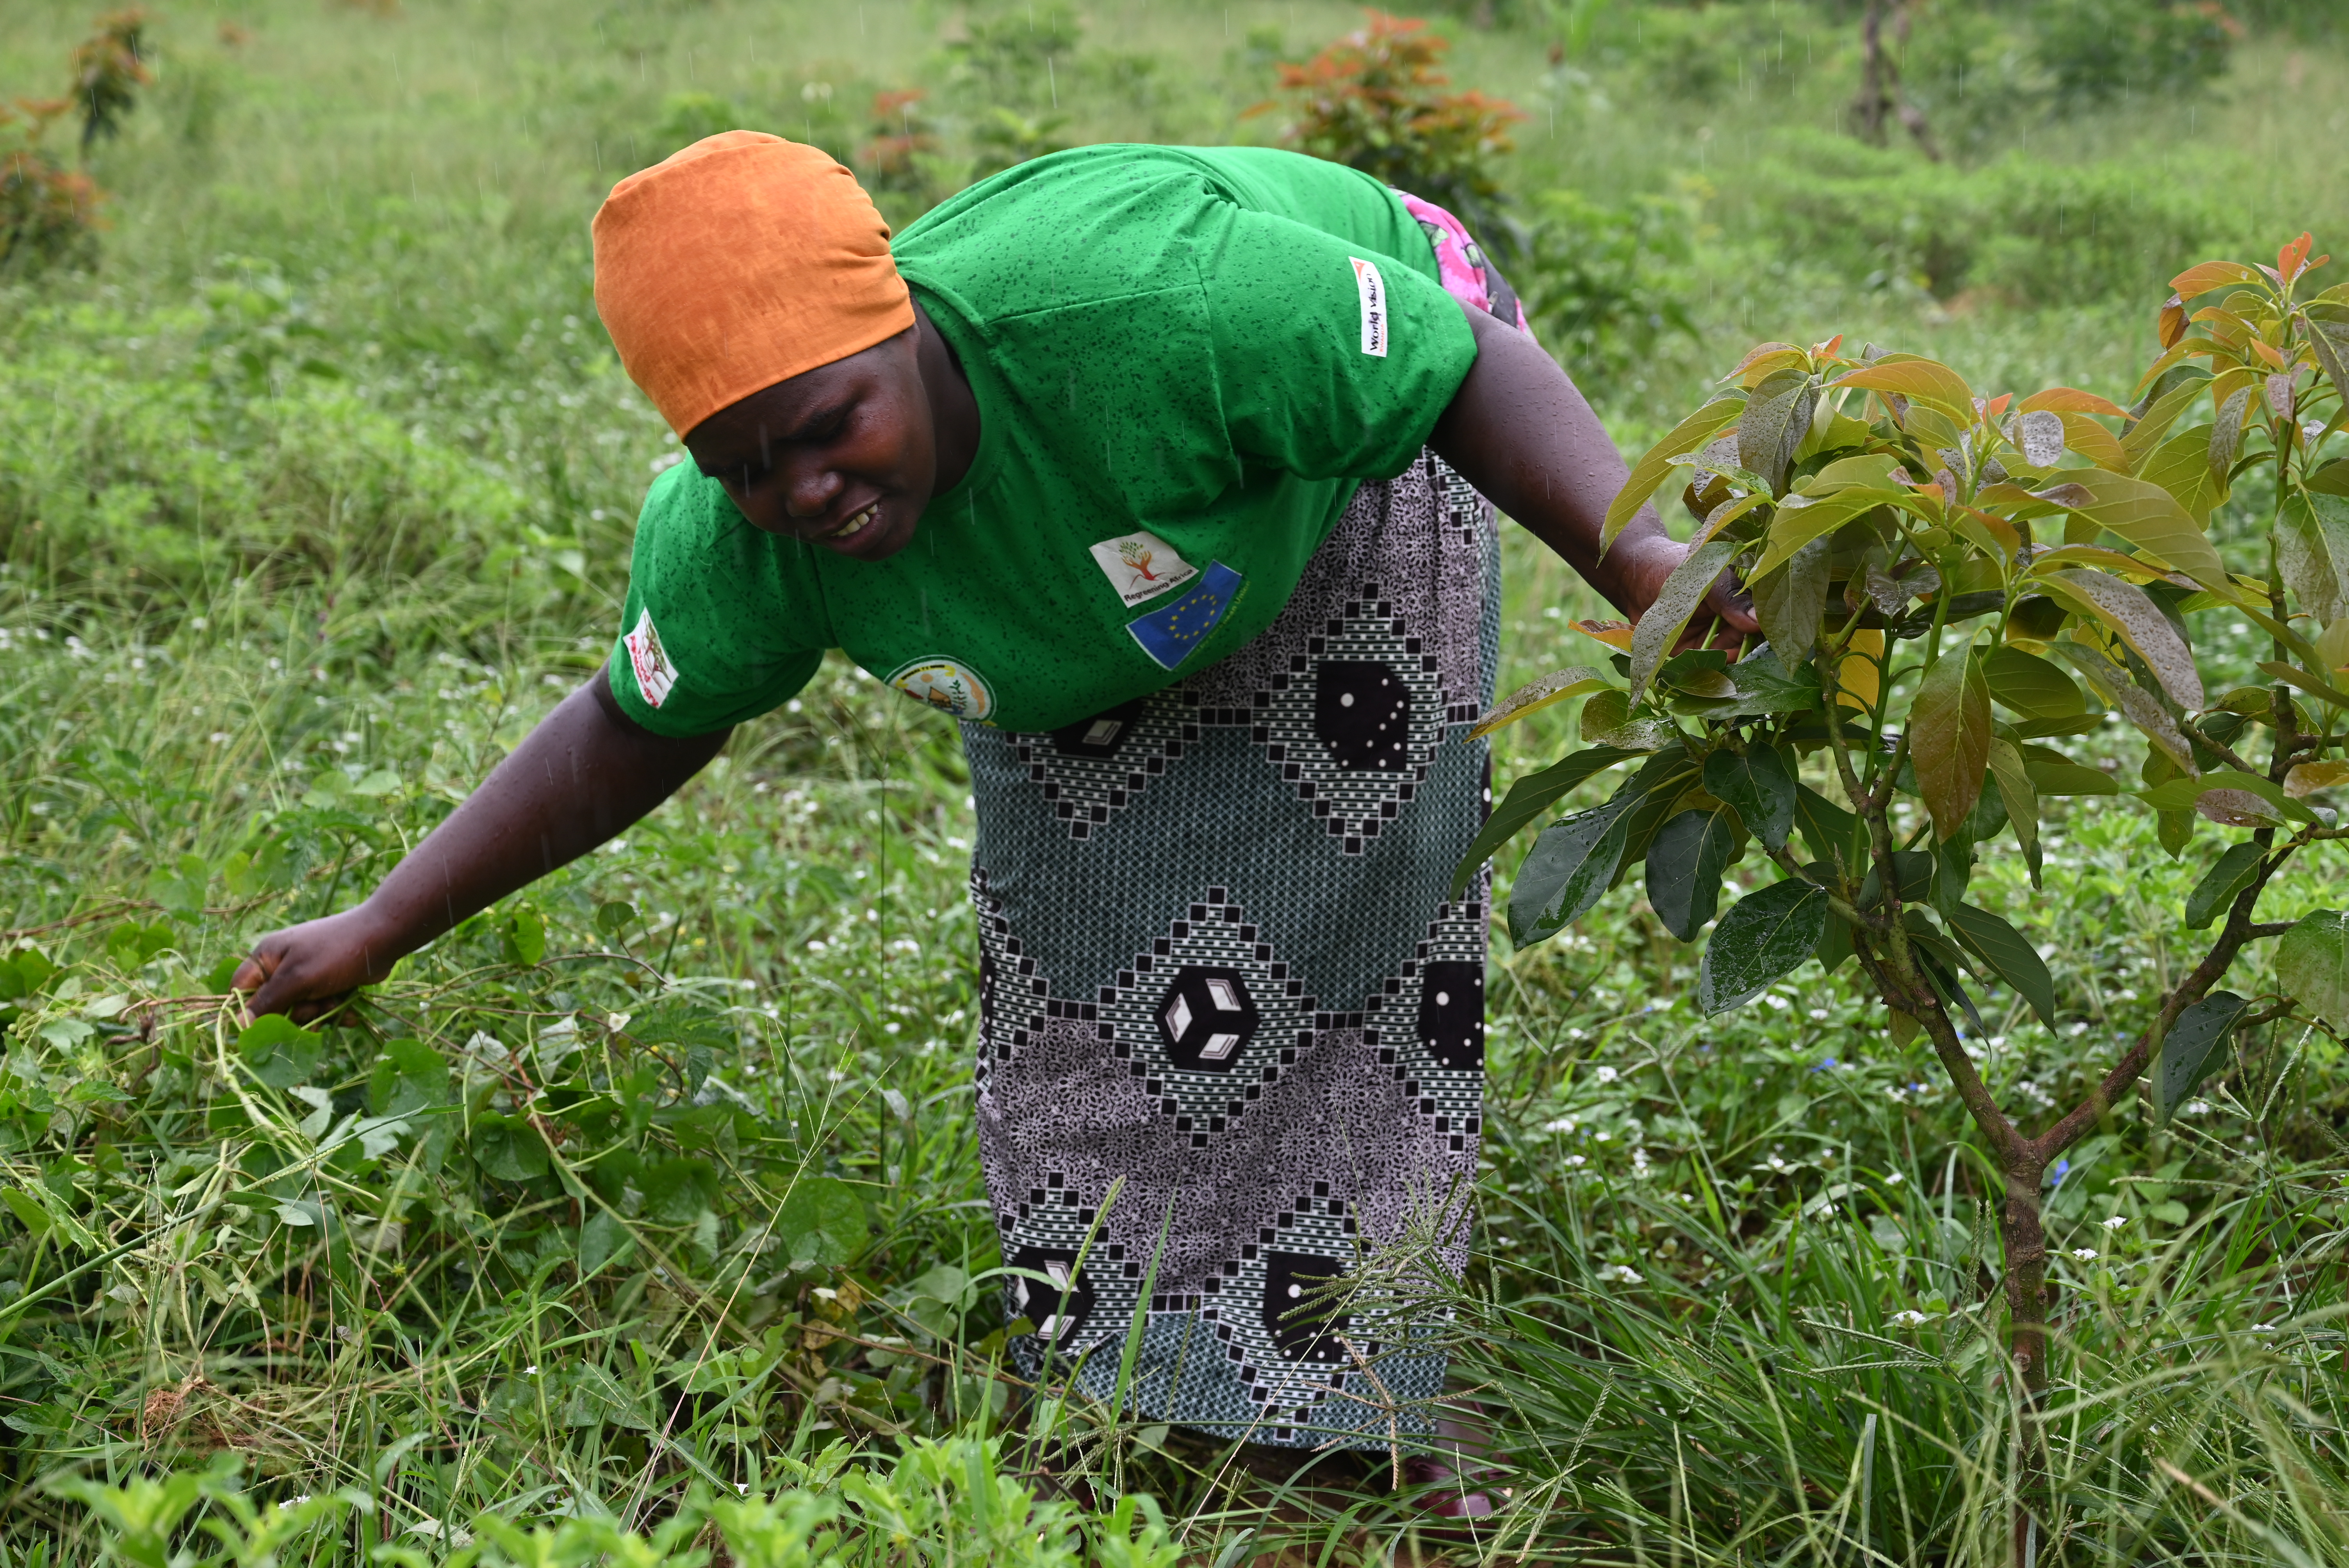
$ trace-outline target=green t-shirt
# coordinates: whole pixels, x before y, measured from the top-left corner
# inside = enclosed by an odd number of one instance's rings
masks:
[[[955,716],[1027,731],[1062,727],[1172,683],[1244,645],[1275,618],[1361,480],[1392,478],[1411,464],[1475,359],[1474,337],[1413,220],[1383,185],[1345,167],[1270,150],[1100,146],[1055,154],[1009,170],[935,209],[894,240],[897,268],[959,358],[980,411],[981,444],[963,482],[932,499],[906,548],[874,563],[751,528],[716,482],[680,464],[654,481],[639,521],[611,686],[627,714],[663,735],[703,734],[773,709],[803,686],[834,645],[877,676]]]

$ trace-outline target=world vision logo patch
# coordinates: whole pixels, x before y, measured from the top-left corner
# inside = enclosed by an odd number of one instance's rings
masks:
[[[1128,608],[1184,584],[1199,574],[1196,569],[1186,563],[1172,547],[1144,530],[1093,543],[1089,552]]]
[[[1361,351],[1367,356],[1384,357],[1388,353],[1389,315],[1388,298],[1382,276],[1374,263],[1361,258],[1349,256],[1357,285],[1361,314]]]
[[[657,709],[661,707],[679,678],[678,670],[668,657],[647,609],[640,613],[638,624],[623,638],[637,686],[647,705]]]
[[[885,678],[887,682],[907,696],[957,719],[986,721],[995,707],[988,684],[966,664],[945,656],[926,656],[908,663]]]

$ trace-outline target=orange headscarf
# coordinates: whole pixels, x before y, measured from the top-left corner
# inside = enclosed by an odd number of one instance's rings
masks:
[[[869,347],[914,325],[910,298],[890,256],[888,228],[850,171],[820,150],[762,133],[737,129],[704,139],[616,184],[594,219],[595,293],[598,311],[626,369],[680,437],[720,409],[762,388]]]

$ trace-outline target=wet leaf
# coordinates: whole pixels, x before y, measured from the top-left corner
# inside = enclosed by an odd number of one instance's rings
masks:
[[[1801,665],[1812,656],[1820,631],[1829,583],[1830,542],[1818,537],[1795,551],[1777,571],[1745,584],[1765,638],[1790,662]]]
[[[2044,388],[2016,404],[2016,413],[2023,415],[2043,411],[2083,413],[2127,418],[2127,411],[2106,398],[2068,387]]]
[[[1714,582],[1739,548],[1730,541],[1715,540],[1693,549],[1671,572],[1635,626],[1630,651],[1630,700],[1636,704],[1661,663],[1679,639]]]
[[[2223,1060],[2220,1050],[2249,1006],[2248,1000],[2226,990],[2215,991],[2180,1011],[2162,1042],[2152,1078],[2158,1123],[2167,1123],[2185,1101]]]
[[[2137,469],[2139,477],[2169,491],[2198,524],[2207,528],[2211,512],[2230,498],[2226,469],[2212,466],[2205,433],[2197,428],[2178,432],[2155,449]]]
[[[2233,262],[2215,261],[2198,264],[2178,274],[2171,280],[2171,286],[2180,297],[2181,303],[2189,302],[2198,295],[2223,287],[2240,284],[2259,285],[2263,283],[2262,275],[2254,267]]]
[[[1841,459],[1826,465],[1818,472],[1795,486],[1799,493],[1816,500],[1851,487],[1890,490],[1896,481],[1892,478],[1900,462],[1896,454],[1878,452]]]
[[[1561,820],[1544,830],[1516,872],[1507,910],[1511,940],[1520,950],[1549,937],[1592,908],[1611,884],[1622,857],[1628,832],[1626,815],[1640,797],[1621,789],[1605,804]]]
[[[1635,751],[1601,746],[1577,752],[1546,769],[1517,779],[1487,820],[1455,872],[1450,895],[1454,901],[1462,897],[1472,877],[1496,849],[1557,800],[1591,778],[1640,754]]]
[[[2170,622],[2143,589],[2105,573],[2073,568],[2050,573],[2038,580],[2116,633],[2144,663],[2174,702],[2189,711],[2200,711],[2205,704],[2204,688],[2191,652]]]
[[[1937,839],[1947,840],[1966,822],[1981,792],[1987,765],[1992,720],[1989,689],[1980,664],[1971,657],[1972,636],[1943,653],[1923,677],[1909,719],[1909,736],[1920,792],[1934,825]]]
[[[1772,647],[1762,645],[1751,649],[1723,673],[1731,691],[1725,698],[1702,706],[1702,717],[1713,721],[1816,710],[1821,703],[1816,671],[1805,665],[1789,670]]]
[[[2237,388],[2224,399],[2207,437],[2207,460],[2212,469],[2222,473],[2230,471],[2241,450],[2244,427],[2251,408],[2252,387],[2245,386]]]
[[[1838,490],[1819,500],[1798,504],[1792,496],[1779,505],[1764,538],[1764,550],[1749,574],[1749,580],[1759,580],[1776,571],[1805,547],[1879,506],[1902,503],[1909,500],[1909,492],[1868,487],[1856,487]]]
[[[2053,798],[2116,795],[2121,792],[2119,782],[2101,769],[2067,762],[2052,762],[2026,757],[2025,763],[2027,779],[2038,795]]]
[[[2179,295],[2173,294],[2160,310],[2158,319],[2158,340],[2164,348],[2171,347],[2183,336],[2188,318]]]
[[[1959,941],[2029,1005],[2043,1025],[2052,1030],[2055,1026],[2055,995],[2051,973],[2029,940],[2001,916],[1971,904],[1961,903],[1943,912]]]
[[[2133,472],[2141,468],[2148,455],[2159,446],[2176,420],[2208,391],[2209,379],[2198,374],[2187,378],[2158,397],[2122,439]]]
[[[1704,789],[1736,810],[1744,828],[1773,851],[1785,849],[1795,818],[1796,782],[1783,755],[1775,748],[1756,743],[1742,755],[1724,749],[1707,756],[1702,772]]]
[[[2349,761],[2334,760],[2295,764],[2289,771],[2283,782],[2284,794],[2294,799],[2304,799],[2320,790],[2336,787],[2349,780]]]
[[[2205,789],[2194,801],[2194,810],[2209,820],[2223,826],[2249,828],[2268,828],[2281,825],[2282,818],[2254,793],[2246,790],[2220,788]]]
[[[2349,913],[2334,910],[2318,910],[2304,915],[2279,939],[2273,962],[2278,983],[2299,1005],[2339,1033],[2349,1028]]]
[[[1815,856],[1823,863],[1853,866],[1852,856],[1864,852],[1854,846],[1859,820],[1852,811],[1832,801],[1807,785],[1797,783],[1795,793],[1795,825]]]
[[[2349,499],[2304,493],[2287,496],[2278,517],[2275,536],[2279,571],[2294,603],[2322,624],[2349,616]]]
[[[501,922],[501,948],[508,963],[519,965],[535,965],[543,960],[546,947],[545,923],[543,915],[533,907],[524,904],[514,907]]]
[[[2059,414],[2043,408],[2025,412],[2017,418],[2015,442],[2027,464],[2034,468],[2051,468],[2060,461],[2066,451],[2064,423]]]
[[[1723,1013],[1744,1004],[1810,957],[1824,935],[1830,909],[1826,891],[1809,882],[1793,878],[1766,886],[1739,900],[1722,917],[1707,944],[1699,973],[1699,1006],[1708,1016]]]
[[[2086,712],[2086,699],[2076,683],[2056,665],[2012,646],[2002,645],[1991,649],[1982,661],[1984,676],[1994,701],[2013,711],[2034,718],[2066,718]]]
[[[2319,365],[2336,391],[2349,397],[2349,305],[2328,302],[2316,302],[2302,307],[2302,315],[2308,330],[2310,346]]]
[[[2086,475],[2100,470],[2125,474],[2129,467],[2127,450],[2119,438],[2099,422],[2085,414],[2066,413],[2056,415],[2064,428],[2066,449],[2087,458],[2096,466],[2095,469],[2064,469],[2066,476]]]
[[[1738,688],[1726,671],[1726,654],[1721,649],[1705,648],[1684,651],[1667,659],[1658,669],[1656,678],[1659,684],[1691,696],[1712,700],[1725,700],[1735,696]]]
[[[1609,683],[1599,671],[1582,666],[1568,666],[1516,689],[1481,717],[1470,732],[1469,739],[1480,738],[1555,703],[1608,687]]]
[[[1622,490],[1609,505],[1602,528],[1601,549],[1610,545],[1625,526],[1674,470],[1670,459],[1696,451],[1743,415],[1745,401],[1741,397],[1723,397],[1699,408],[1649,450],[1633,467]]]
[[[1691,942],[1717,912],[1723,872],[1733,863],[1740,837],[1734,813],[1724,805],[1711,810],[1691,809],[1667,820],[1649,847],[1645,861],[1645,885],[1649,902],[1666,930],[1681,942]]]
[[[2179,810],[2196,806],[2204,796],[2215,790],[2251,796],[2270,819],[2313,820],[2310,808],[2291,799],[2278,785],[2263,778],[2234,769],[2218,769],[2195,777],[2175,779],[2143,791],[2140,798],[2158,810]]]
[[[1658,720],[1630,721],[1627,694],[1612,688],[1592,696],[1584,705],[1578,718],[1581,738],[1589,744],[1618,748],[1631,753],[1651,753],[1670,746],[1679,738],[1671,724]]]
[[[2013,825],[2018,843],[2024,851],[2033,887],[2041,886],[2041,855],[2037,841],[2038,811],[2037,791],[2031,779],[2023,758],[2013,743],[1994,735],[1989,748],[1988,769],[1997,787],[2009,822]]]
[[[1736,427],[1739,464],[1764,480],[1772,496],[1784,490],[1786,462],[1807,429],[1816,394],[1808,373],[1793,367],[1775,371],[1753,388]]]
[[[1888,358],[1847,374],[1832,385],[1835,388],[1856,387],[1898,395],[1931,407],[1963,425],[1972,420],[1972,392],[1963,378],[1949,367],[1932,360],[1917,357]]]
[[[2237,894],[2253,879],[2264,855],[2259,844],[2247,841],[2232,844],[2219,856],[2186,897],[2184,910],[2185,921],[2189,929],[2206,929],[2230,906]]]
[[[2065,469],[2061,502],[2099,528],[2115,534],[2223,597],[2232,599],[2236,593],[2214,547],[2179,500],[2168,490],[2147,480],[2097,469]],[[2053,491],[2041,494],[2056,500]]]

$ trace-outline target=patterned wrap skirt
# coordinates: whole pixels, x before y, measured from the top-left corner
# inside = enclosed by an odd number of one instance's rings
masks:
[[[1490,806],[1486,746],[1466,733],[1493,698],[1498,654],[1498,553],[1494,509],[1430,452],[1398,479],[1362,485],[1274,624],[1247,646],[1175,686],[1051,734],[964,727],[978,826],[972,880],[983,954],[977,1090],[983,1167],[1008,1265],[1007,1314],[1036,1327],[1012,1345],[1022,1371],[1104,1401],[1115,1395],[1129,1334],[1141,1337],[1126,1395],[1133,1413],[1233,1439],[1294,1447],[1371,1446],[1430,1431],[1446,1367],[1420,1322],[1328,1308],[1366,1257],[1405,1243],[1456,1275],[1464,1268],[1481,1122],[1488,871],[1453,901],[1450,882]],[[1399,191],[1428,239],[1448,293],[1524,330],[1522,306],[1456,217]]]
[[[1006,1311],[1038,1329],[1013,1344],[1023,1371],[1109,1399],[1139,1311],[1141,1342],[1127,1397],[1135,1414],[1264,1444],[1364,1446],[1426,1429],[1445,1374],[1443,1356],[1412,1345],[1425,1325],[1313,1315],[1314,1297],[1378,1249],[1417,1237],[1455,1274],[1464,1267],[1482,1105],[1487,872],[1454,902],[1448,885],[1490,801],[1485,745],[1465,734],[1493,696],[1498,638],[1497,546],[1492,508],[1430,454],[1396,480],[1362,485],[1276,623],[1250,644],[1177,686],[1052,734],[965,728],[978,824],[972,880],[982,946],[981,1024],[976,1075],[982,1159],[1007,1264],[1041,1277],[1010,1279]]]

